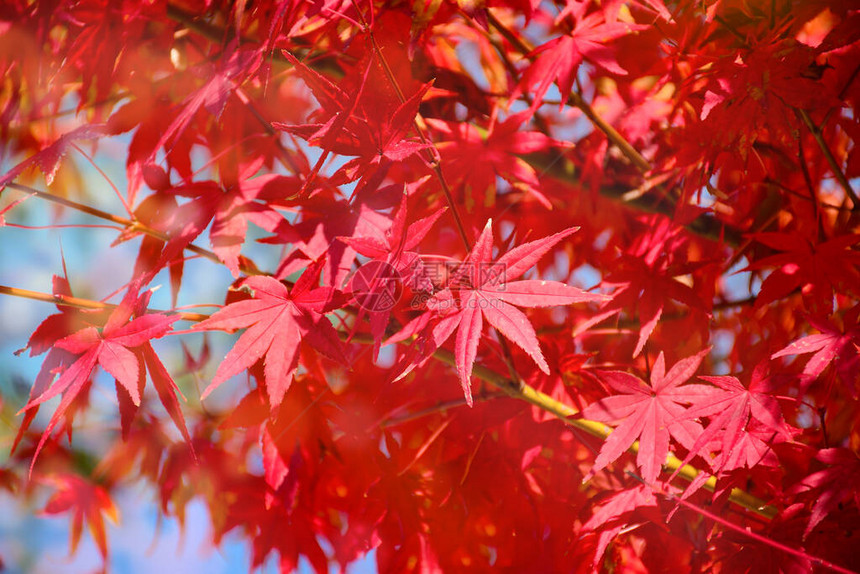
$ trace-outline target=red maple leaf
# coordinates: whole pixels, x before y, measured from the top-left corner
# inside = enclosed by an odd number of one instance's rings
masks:
[[[583,412],[583,416],[590,419],[618,425],[604,443],[586,480],[622,455],[639,438],[639,446],[636,460],[645,482],[654,482],[669,452],[670,436],[688,448],[692,446],[702,431],[702,426],[685,416],[686,405],[697,402],[717,392],[713,387],[697,384],[681,385],[693,375],[710,349],[706,349],[696,354],[681,360],[666,373],[664,354],[660,353],[653,367],[649,384],[629,373],[617,371],[600,372],[601,378],[620,394],[607,397],[587,407]]]
[[[518,155],[546,150],[554,146],[564,147],[564,144],[536,131],[519,131],[520,126],[531,118],[532,114],[528,109],[510,116],[500,123],[494,112],[492,123],[486,131],[468,123],[450,122],[427,118],[427,124],[447,139],[436,144],[442,159],[443,170],[452,183],[458,183],[463,186],[464,193],[468,202],[483,200],[485,204],[492,204],[495,198],[497,176],[503,178],[513,185],[523,188],[548,207],[549,203],[540,191],[540,182],[536,170]]]
[[[238,42],[232,42],[226,50],[218,67],[208,63],[201,66],[200,75],[207,79],[205,83],[186,98],[179,106],[179,113],[162,133],[160,138],[152,149],[149,161],[154,161],[156,152],[164,145],[168,154],[172,148],[171,143],[185,131],[198,111],[205,108],[209,113],[216,117],[220,116],[232,91],[246,78],[252,75],[258,70],[262,60],[260,49],[245,50],[238,47]]]
[[[11,169],[0,178],[0,190],[19,176],[26,168],[37,165],[44,175],[48,187],[52,184],[63,158],[76,140],[99,139],[105,135],[105,127],[101,125],[91,125],[87,124],[79,127],[61,136],[55,141],[34,155],[21,162]]]
[[[784,420],[774,392],[780,384],[777,378],[767,376],[767,363],[763,362],[755,368],[747,388],[734,376],[701,376],[700,378],[718,387],[712,394],[699,397],[685,413],[686,418],[710,417],[710,422],[691,447],[685,463],[689,462],[697,454],[703,456],[716,472],[733,470],[744,466],[751,468],[760,463],[771,449],[769,443],[778,438],[784,440],[791,438],[792,432]],[[711,453],[717,453],[717,457],[711,458]]]
[[[380,87],[368,84],[368,77],[379,65],[373,53],[365,65],[358,86],[350,91],[343,89],[297,60],[289,54],[285,54],[312,90],[322,107],[318,114],[321,121],[316,123],[297,125],[273,122],[274,127],[299,136],[313,144],[341,155],[359,157],[345,165],[340,171],[351,181],[360,177],[368,166],[388,162],[399,162],[431,145],[427,142],[406,138],[406,133],[411,129],[420,104],[431,84],[423,84],[411,94],[404,95],[404,101],[392,109],[384,97],[379,97]]]
[[[526,315],[515,307],[543,307],[601,300],[604,296],[589,293],[557,281],[525,280],[511,281],[523,274],[560,241],[575,232],[578,228],[571,228],[548,237],[521,245],[506,253],[496,261],[492,262],[492,232],[490,219],[469,256],[454,275],[447,288],[437,293],[427,302],[428,312],[419,317],[427,325],[422,335],[423,346],[418,357],[410,357],[402,376],[428,357],[456,331],[455,354],[457,369],[467,402],[472,405],[470,378],[481,335],[484,318],[504,336],[525,351],[545,374],[549,371],[534,330]],[[402,333],[410,333],[408,325]]]
[[[539,105],[551,84],[556,81],[562,96],[562,108],[567,97],[570,93],[580,65],[585,59],[610,72],[621,75],[626,75],[626,71],[618,66],[612,49],[605,45],[610,41],[644,27],[616,21],[607,23],[602,12],[596,11],[586,15],[590,4],[586,2],[573,2],[558,17],[557,22],[569,14],[575,17],[575,26],[569,33],[550,40],[530,53],[528,58],[536,58],[530,67],[523,73],[522,78],[513,95],[515,97],[524,92],[531,92],[534,98],[534,106]]]
[[[815,64],[814,50],[798,44],[794,38],[781,42],[763,43],[741,52],[734,52],[713,62],[707,72],[709,78],[700,115],[703,123],[713,135],[712,141],[715,148],[737,147],[742,155],[746,154],[757,140],[790,141],[795,137],[798,122],[792,108],[807,109],[835,104],[829,91],[821,88],[820,83],[809,76],[810,68]]]
[[[752,235],[755,240],[779,252],[753,262],[745,270],[755,270],[776,267],[764,280],[756,301],[756,307],[784,298],[796,289],[800,289],[808,306],[832,310],[832,299],[834,290],[841,293],[856,293],[860,282],[860,252],[850,249],[860,241],[860,234],[843,235],[825,242],[814,244],[799,234],[787,232],[765,232]]]
[[[857,320],[860,313],[860,304],[845,313],[843,320],[844,329],[841,329],[831,321],[809,317],[808,322],[821,333],[809,335],[795,341],[770,357],[775,358],[790,355],[814,353],[802,370],[807,379],[806,384],[818,377],[831,362],[836,361],[836,367],[845,382],[852,386],[851,391],[857,393],[857,382],[852,379],[852,374],[856,374],[857,363],[860,358],[860,325]]]
[[[432,287],[429,279],[424,276],[420,256],[415,250],[445,210],[441,209],[429,216],[406,226],[407,195],[405,192],[391,226],[382,239],[375,237],[338,237],[340,241],[348,245],[361,255],[372,259],[363,265],[350,281],[350,289],[359,304],[359,320],[369,313],[371,331],[374,341],[373,354],[377,357],[391,314],[392,305],[372,303],[378,302],[384,297],[393,295],[391,291],[403,290],[406,285],[410,290],[419,291],[425,284],[428,292]],[[361,270],[370,270],[372,277]]]
[[[73,512],[72,522],[70,530],[70,550],[73,555],[79,543],[85,521],[103,558],[107,557],[108,548],[104,522],[105,515],[115,524],[119,523],[119,512],[106,489],[100,486],[93,484],[74,474],[64,474],[43,480],[56,486],[58,490],[47,502],[42,512],[47,515],[56,515],[69,511]]]
[[[48,352],[30,390],[28,401],[32,401],[43,394],[53,382],[57,372],[75,361],[76,356],[64,349],[54,346],[56,342],[76,331],[88,326],[87,317],[92,321],[106,318],[103,311],[90,311],[85,313],[73,307],[57,304],[59,312],[48,316],[32,333],[25,348],[15,351],[19,354],[30,348],[30,357]],[[25,433],[38,413],[39,407],[35,406],[26,411],[12,445],[11,452],[15,451]],[[52,292],[55,297],[61,298],[73,295],[67,278],[55,275],[52,279]]]
[[[218,367],[215,377],[202,394],[202,400],[229,378],[249,368],[265,355],[264,376],[271,407],[275,408],[280,404],[291,383],[298,364],[301,340],[309,341],[315,349],[335,360],[346,363],[341,342],[336,331],[324,314],[341,306],[343,301],[339,292],[330,287],[317,287],[324,260],[320,259],[307,268],[291,290],[278,280],[267,276],[252,276],[242,281],[242,286],[253,290],[253,297],[229,304],[204,321],[194,326],[193,330],[227,330],[246,329]]]
[[[391,214],[382,212],[396,206],[402,194],[402,185],[391,185],[378,188],[360,184],[349,200],[337,199],[331,195],[318,193],[302,201],[302,220],[290,226],[281,226],[275,231],[276,235],[260,239],[264,243],[291,243],[295,249],[281,261],[275,275],[282,278],[300,270],[313,261],[324,258],[326,263],[323,269],[323,279],[325,283],[338,288],[342,287],[346,278],[353,266],[357,253],[353,247],[339,238],[346,237],[375,237],[382,241],[392,222]]]
[[[681,233],[683,229],[664,216],[652,216],[645,219],[649,227],[619,259],[615,267],[602,282],[602,286],[615,288],[608,301],[604,303],[598,313],[576,326],[574,333],[578,334],[626,309],[637,308],[639,319],[639,336],[632,356],[638,356],[658,322],[668,301],[673,299],[708,315],[709,308],[696,291],[676,278],[700,269],[709,263],[705,261],[688,262],[677,254],[686,252],[687,236]]]
[[[152,313],[130,320],[133,313],[144,308],[149,295],[140,297],[131,289],[124,299],[110,315],[103,327],[87,326],[57,341],[53,345],[77,357],[52,384],[48,384],[54,377],[53,371],[42,381],[44,385],[20,411],[27,411],[62,393],[63,397],[45,430],[36,449],[30,470],[49,436],[89,379],[97,364],[117,380],[117,391],[121,405],[125,399],[122,393],[126,393],[135,407],[139,407],[145,379],[141,361],[145,360],[157,368],[161,364],[154,352],[143,353],[150,340],[164,336],[179,317]],[[167,409],[173,417],[179,411],[168,397],[176,387],[161,365],[157,387]],[[187,437],[183,423],[176,423]]]
[[[809,522],[804,533],[805,538],[818,524],[844,500],[850,496],[854,499],[855,505],[860,506],[860,458],[851,450],[844,448],[832,448],[820,450],[816,455],[815,459],[829,466],[809,475],[791,489],[791,494],[806,491],[812,491],[816,493]]]
[[[618,491],[605,500],[603,504],[595,509],[592,515],[582,528],[582,534],[598,532],[598,540],[592,565],[595,569],[600,563],[609,544],[627,525],[633,513],[639,509],[644,509],[651,514],[652,520],[656,523],[662,522],[662,517],[657,510],[657,500],[648,485],[640,484],[632,488]]]

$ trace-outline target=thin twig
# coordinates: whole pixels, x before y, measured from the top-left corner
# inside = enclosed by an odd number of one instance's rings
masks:
[[[603,119],[582,97],[577,91],[572,91],[568,96],[568,103],[581,110],[585,115],[622,153],[640,172],[645,173],[651,170],[651,165],[614,127]],[[486,10],[489,24],[494,28],[514,47],[526,57],[534,50],[531,46],[508,30],[495,16],[491,11]]]
[[[127,219],[84,204],[79,203],[56,195],[17,183],[9,183],[5,186],[78,211],[119,225],[129,230],[140,232],[165,242],[170,241],[170,236],[146,225],[137,220]],[[218,264],[222,263],[218,256],[213,252],[192,244],[188,244],[184,248]],[[253,267],[240,263],[239,270],[248,275],[259,275],[263,273]]]
[[[58,294],[50,294],[23,289],[19,288],[0,285],[0,294],[24,298],[87,310],[114,310],[118,305],[93,300]],[[209,318],[209,315],[198,313],[179,312],[153,309],[147,309],[146,313],[163,314],[176,314],[183,320],[194,322],[198,322]]]
[[[798,114],[807,128],[813,136],[829,165],[834,175],[839,183],[853,203],[853,210],[860,210],[860,199],[856,194],[835,158],[832,152],[823,138],[821,131],[813,122],[806,110],[801,109],[797,109]]]

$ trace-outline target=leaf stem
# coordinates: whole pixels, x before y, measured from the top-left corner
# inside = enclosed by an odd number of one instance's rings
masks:
[[[814,124],[807,111],[802,109],[797,109],[797,113],[807,128],[813,136],[818,146],[821,150],[833,173],[839,183],[854,205],[853,210],[860,210],[860,200],[835,158],[832,152],[823,138],[820,128]]]

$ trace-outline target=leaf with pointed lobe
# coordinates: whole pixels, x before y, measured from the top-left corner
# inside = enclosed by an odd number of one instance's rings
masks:
[[[519,130],[531,116],[528,110],[511,115],[500,122],[495,116],[486,133],[474,125],[427,118],[427,125],[445,139],[435,145],[441,156],[442,168],[449,182],[461,187],[466,198],[489,206],[495,201],[497,177],[501,177],[510,183],[525,189],[538,201],[551,210],[551,204],[541,192],[541,183],[538,174],[532,166],[518,155],[548,150],[554,147],[565,148],[568,144],[553,139],[540,132]]]
[[[271,408],[278,407],[291,383],[299,362],[299,345],[304,338],[310,341],[318,351],[343,364],[347,362],[339,337],[330,322],[323,314],[331,310],[332,302],[338,301],[339,292],[327,287],[314,287],[325,260],[319,260],[306,269],[291,292],[283,283],[269,276],[251,276],[241,283],[253,290],[253,297],[229,304],[204,321],[194,326],[193,330],[224,330],[230,332],[240,329],[246,329],[220,364],[215,376],[202,395],[202,400],[229,378],[253,366],[259,359],[264,358],[264,372]]]
[[[84,524],[86,524],[103,558],[107,558],[108,546],[104,523],[105,516],[117,525],[119,518],[119,511],[111,499],[110,494],[102,487],[91,483],[76,475],[64,474],[43,480],[55,486],[57,490],[48,501],[42,511],[45,515],[55,515],[72,511],[72,522],[70,532],[70,551],[74,554],[80,540]]]
[[[688,239],[676,223],[663,216],[651,216],[642,220],[648,227],[647,232],[637,237],[633,244],[619,257],[612,269],[601,282],[602,286],[615,289],[596,314],[576,326],[574,330],[574,336],[628,309],[638,311],[639,325],[638,337],[633,353],[633,358],[640,355],[670,300],[674,300],[702,313],[706,318],[710,312],[710,306],[693,287],[681,282],[682,277],[709,266],[713,261],[686,261],[686,255]]]
[[[684,414],[684,418],[693,419],[704,417],[710,418],[708,425],[689,448],[690,452],[684,462],[689,463],[695,455],[699,455],[706,459],[717,473],[747,466],[751,468],[764,460],[772,442],[777,439],[783,441],[792,438],[791,429],[785,422],[777,400],[773,395],[780,382],[774,377],[768,376],[766,363],[761,363],[754,370],[748,388],[733,376],[701,376],[700,378],[714,385],[714,393],[699,397]]]
[[[847,311],[843,319],[844,329],[840,329],[834,322],[810,317],[808,322],[821,333],[808,335],[793,342],[781,350],[773,354],[770,358],[814,353],[804,367],[803,374],[812,379],[817,378],[834,360],[838,370],[846,381],[851,381],[850,366],[858,355],[858,345],[860,345],[860,325],[857,321],[860,313],[860,304]]]
[[[577,229],[569,229],[549,237],[525,244],[492,262],[492,226],[489,220],[467,258],[450,279],[448,287],[434,295],[427,303],[429,317],[419,337],[420,342],[414,349],[398,378],[425,360],[456,330],[455,355],[457,369],[467,402],[471,405],[470,377],[482,331],[484,317],[503,335],[525,351],[543,372],[549,372],[534,329],[524,314],[509,303],[523,307],[539,307],[549,305],[562,305],[601,300],[603,296],[584,292],[576,288],[554,281],[514,280],[529,269],[553,247]]]
[[[618,491],[605,500],[601,506],[594,510],[592,515],[582,528],[583,533],[598,532],[598,538],[597,547],[591,564],[596,569],[600,563],[609,544],[623,529],[634,511],[643,508],[653,508],[656,515],[657,501],[648,485],[640,484],[628,489]]]
[[[605,45],[610,41],[645,27],[640,25],[606,21],[602,13],[597,11],[586,15],[585,11],[588,7],[588,3],[570,3],[568,9],[558,17],[561,18],[573,8],[576,24],[571,32],[548,41],[530,53],[528,57],[534,61],[523,75],[514,94],[533,92],[536,106],[541,101],[552,83],[556,82],[562,95],[562,107],[567,96],[571,91],[577,71],[583,61],[587,60],[608,71],[620,75],[627,75],[626,71],[618,66],[611,49]]]
[[[660,352],[652,370],[650,384],[629,373],[614,371],[600,372],[599,377],[620,394],[604,398],[588,406],[583,412],[584,418],[617,425],[603,445],[593,467],[587,475],[586,480],[618,458],[638,439],[640,444],[636,459],[645,482],[654,482],[669,453],[670,437],[689,448],[701,433],[702,426],[684,416],[687,406],[715,393],[715,389],[706,385],[694,384],[683,385],[695,372],[710,349],[706,349],[681,360],[665,373],[665,356]]]
[[[21,162],[6,173],[0,177],[0,189],[12,182],[26,169],[34,165],[38,166],[44,175],[47,185],[51,186],[59,168],[61,162],[67,153],[69,148],[78,140],[88,140],[97,139],[105,135],[105,126],[85,124],[61,136],[55,141],[34,155]]]
[[[176,396],[177,394],[185,400],[180,390],[152,347],[150,343],[145,343],[140,350],[145,365],[160,401],[187,443],[191,445],[191,440],[179,402]]]
[[[261,63],[260,50],[244,50],[239,48],[237,43],[233,43],[228,49],[229,56],[223,58],[220,69],[214,70],[207,70],[205,84],[188,96],[180,105],[180,111],[170,124],[162,133],[151,154],[150,161],[154,159],[155,152],[170,142],[185,131],[198,111],[205,109],[211,114],[216,117],[220,116],[237,81],[254,73]],[[167,154],[172,150],[166,149]]]
[[[65,351],[72,358],[69,365],[55,382],[53,371],[37,378],[38,389],[34,389],[28,402],[19,412],[31,411],[39,405],[60,394],[64,395],[42,436],[31,463],[31,470],[39,453],[53,430],[89,379],[97,365],[116,378],[118,384],[123,387],[135,407],[139,406],[141,397],[141,359],[132,351],[153,339],[163,337],[179,317],[156,314],[149,314],[130,319],[140,297],[134,291],[130,291],[121,303],[111,312],[101,330],[93,326],[87,326],[55,342],[51,353],[45,363],[54,363],[59,355],[53,354],[54,349]],[[127,414],[131,411],[125,408]]]
[[[812,491],[816,493],[809,521],[804,532],[804,538],[830,513],[836,509],[845,499],[852,498],[855,505],[860,506],[860,460],[856,453],[846,448],[831,448],[819,450],[814,459],[829,466],[807,476],[799,483],[789,490],[793,493]]]
[[[744,270],[757,270],[775,267],[762,283],[756,302],[757,307],[784,298],[796,289],[800,289],[807,304],[824,309],[828,313],[832,308],[833,293],[856,294],[860,283],[860,251],[851,248],[860,242],[860,234],[843,235],[820,243],[811,242],[795,233],[785,232],[764,232],[751,235],[753,239],[779,252],[754,261]]]

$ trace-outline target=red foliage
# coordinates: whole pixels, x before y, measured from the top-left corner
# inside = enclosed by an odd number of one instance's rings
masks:
[[[17,226],[37,201],[54,201],[57,226],[72,212],[108,221],[136,257],[114,272],[125,284],[99,301],[72,296],[83,270],[55,276],[51,295],[0,285],[0,294],[52,301],[60,309],[36,327],[25,348],[45,358],[26,399],[3,386],[0,409],[23,412],[9,459],[0,470],[0,489],[34,496],[46,485],[55,489],[43,512],[70,516],[73,552],[86,522],[101,553],[110,560],[103,515],[116,519],[113,497],[136,480],[151,485],[161,513],[183,522],[191,499],[206,503],[215,545],[229,533],[247,540],[254,568],[274,557],[285,572],[306,561],[317,573],[345,567],[374,549],[379,571],[796,571],[860,569],[854,546],[860,527],[860,222],[858,128],[860,13],[852,1],[594,0],[450,2],[13,0],[0,6],[1,226]],[[71,438],[81,415],[100,408],[89,394],[115,378],[117,424],[96,447]],[[77,164],[109,162],[121,148],[127,177],[108,198],[78,186]],[[189,292],[188,261],[194,256],[218,271],[218,302],[198,300]],[[170,281],[172,308],[155,311],[149,300],[160,281]],[[179,300],[221,308],[207,316],[177,307]],[[43,428],[35,414],[50,399],[60,400]],[[206,336],[198,358],[188,350]]]

